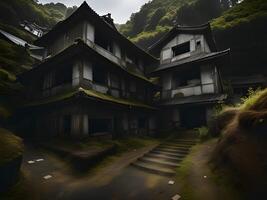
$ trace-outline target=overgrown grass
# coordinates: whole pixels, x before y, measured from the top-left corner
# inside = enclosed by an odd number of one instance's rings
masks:
[[[232,179],[231,171],[216,171],[212,170],[212,166],[208,163],[212,150],[216,144],[217,139],[214,139],[194,146],[191,150],[189,155],[180,163],[180,167],[176,171],[177,173],[176,180],[178,183],[180,188],[179,193],[184,200],[191,200],[206,199],[210,200],[217,199],[226,199],[237,200],[241,199],[242,194],[240,193]]]
[[[0,128],[0,165],[1,165],[16,158],[22,154],[23,152],[23,144],[21,139],[6,129]]]

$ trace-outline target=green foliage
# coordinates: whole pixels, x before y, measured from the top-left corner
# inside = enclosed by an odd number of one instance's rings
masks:
[[[28,21],[37,23],[38,25],[51,27],[52,26],[59,21],[64,19],[65,15],[66,7],[62,4],[52,4],[44,5],[36,3],[36,1],[32,0],[10,0],[6,1],[0,1],[0,16],[1,22],[16,26],[18,26],[20,22],[24,20],[28,20]]]
[[[120,31],[127,37],[137,44],[143,47],[147,47],[156,41],[165,33],[171,29],[176,23],[189,25],[194,24],[200,24],[204,23],[213,18],[217,17],[221,12],[220,1],[218,0],[157,0],[153,0],[142,6],[141,10],[137,13],[132,14],[130,20],[125,24],[120,26]]]
[[[244,0],[244,1],[240,3],[223,13],[223,15],[216,19],[212,21],[212,25],[213,29],[218,29],[218,30],[231,28],[240,25],[244,23],[248,23],[258,18],[265,17],[267,17],[267,1],[265,0]]]
[[[4,40],[1,40],[0,38],[0,69],[4,69],[7,72],[15,74],[25,71],[25,69],[27,69],[33,64],[33,60],[29,55],[29,54],[24,47],[11,44]]]
[[[166,1],[158,0],[154,0],[149,2],[142,6],[140,11],[137,13],[132,14],[131,18],[130,19],[126,24],[121,26],[120,31],[127,37],[128,37],[132,38],[141,33],[144,31],[155,31],[156,27],[160,24],[162,26],[168,25],[169,26],[173,24],[173,20],[175,20],[177,10],[181,7],[186,3],[189,3],[197,1],[195,0],[164,0]]]
[[[9,131],[5,129],[0,128],[0,165],[1,165],[16,158],[22,154],[23,152],[23,144],[21,139],[13,134]]]
[[[16,93],[23,87],[18,83],[16,81],[16,74],[23,72],[28,69],[30,68],[34,61],[29,55],[29,54],[24,47],[18,46],[10,43],[4,40],[0,40],[0,93],[1,95],[6,94],[4,95]]]
[[[209,139],[210,135],[209,134],[209,129],[207,127],[203,126],[204,127],[197,128],[199,135],[199,137],[201,141],[205,141],[205,140]]]
[[[267,90],[263,90],[260,88],[255,89],[251,88],[249,88],[248,91],[247,96],[241,98],[241,103],[240,105],[236,105],[240,107],[240,109],[244,110],[248,110],[249,109],[257,103],[262,96],[266,96],[265,95],[267,92]]]

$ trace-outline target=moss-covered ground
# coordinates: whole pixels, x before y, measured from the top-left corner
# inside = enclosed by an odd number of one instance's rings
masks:
[[[6,129],[0,128],[0,166],[16,158],[21,155],[22,155],[23,151],[23,143],[21,139]]]

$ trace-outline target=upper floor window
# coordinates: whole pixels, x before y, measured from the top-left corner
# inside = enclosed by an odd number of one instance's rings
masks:
[[[172,47],[174,57],[185,53],[190,52],[190,41],[183,43],[176,46]]]
[[[107,72],[102,68],[96,65],[94,65],[93,68],[93,82],[104,85],[107,85]]]
[[[197,50],[201,49],[201,40],[197,40],[196,43],[196,48]]]

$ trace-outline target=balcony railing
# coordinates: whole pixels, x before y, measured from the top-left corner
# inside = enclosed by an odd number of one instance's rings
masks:
[[[179,87],[175,89],[169,90],[163,90],[162,92],[161,99],[164,100],[168,99],[184,97],[200,95],[204,94],[208,94],[215,93],[215,88],[214,83],[209,83],[207,84],[202,84],[193,86],[189,86]]]
[[[82,87],[86,89],[91,89],[104,94],[110,95],[117,98],[132,99],[140,100],[141,101],[145,101],[147,97],[144,93],[140,92],[131,92],[126,90],[122,90],[118,88],[111,87],[106,85],[94,82],[90,80],[84,79],[80,81],[78,77],[77,80],[80,83],[77,85],[72,84],[77,81],[74,78],[70,83],[66,83],[59,85],[43,90],[37,91],[33,96],[31,92],[31,94],[28,99],[35,100],[39,99],[38,100],[46,98],[52,96],[65,93],[66,92],[71,91],[75,88]]]
[[[112,62],[120,66],[124,69],[128,71],[134,72],[136,73],[140,73],[138,74],[143,75],[143,73],[135,64],[127,62],[116,56],[109,51],[100,46],[96,44],[90,40],[87,39],[86,42],[86,44],[97,52],[101,55],[103,56]]]

